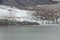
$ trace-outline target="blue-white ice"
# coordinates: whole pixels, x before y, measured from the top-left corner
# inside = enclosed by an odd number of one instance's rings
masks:
[[[17,22],[18,21],[34,21],[31,15],[33,12],[36,12],[34,11],[22,10],[14,7],[12,8],[8,6],[0,6],[0,17],[5,17],[6,16],[11,17],[9,16],[13,17],[20,17],[20,19],[16,18],[15,18]]]
[[[31,15],[37,11],[35,11],[23,10],[19,9],[15,7],[6,6],[0,5],[0,19],[3,19],[1,18],[5,19],[17,21],[23,22],[24,21],[35,22],[39,22],[38,23],[42,24],[42,20],[38,19],[37,20],[37,21],[34,19],[32,18],[36,18],[35,17]],[[11,19],[5,17],[16,17]],[[44,25],[47,21],[48,23],[48,20],[44,20]],[[58,22],[60,20],[59,18]],[[49,22],[52,23],[52,21]]]

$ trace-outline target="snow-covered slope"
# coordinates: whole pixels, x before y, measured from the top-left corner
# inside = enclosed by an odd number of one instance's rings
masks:
[[[53,23],[53,21],[43,20],[40,19],[40,15],[38,18],[35,16],[33,15],[37,12],[35,11],[25,10],[19,9],[15,7],[8,6],[0,5],[0,19],[5,19],[14,21],[23,22],[35,22],[41,24],[46,24],[51,23],[49,24]]]
[[[0,5],[0,19],[5,19],[10,20],[23,22],[23,21],[36,22],[40,22],[35,20],[34,21],[32,14],[32,13],[36,12],[34,11],[23,10],[13,7]]]

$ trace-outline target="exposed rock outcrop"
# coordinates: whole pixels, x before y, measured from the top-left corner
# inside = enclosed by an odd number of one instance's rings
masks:
[[[0,19],[0,25],[41,25],[39,23],[35,22],[27,22],[29,21],[20,22],[14,21],[16,22],[7,20],[3,19]]]

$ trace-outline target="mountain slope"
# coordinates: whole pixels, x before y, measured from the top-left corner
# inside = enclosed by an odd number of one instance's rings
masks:
[[[11,6],[16,6],[14,7],[22,8],[23,6],[23,8],[28,6],[32,6],[41,5],[54,3],[58,3],[51,0],[0,0],[0,4]]]
[[[30,23],[30,24],[39,24],[38,21],[36,21],[35,19],[33,19],[35,17],[31,15],[36,11],[22,10],[14,7],[11,8],[10,6],[3,6],[3,5],[0,5],[0,24],[2,21],[1,21],[3,19],[5,23],[5,20],[7,20],[8,23],[10,23],[11,22],[12,23],[12,22],[15,23],[17,22],[21,24],[22,23],[22,24],[25,24],[26,23],[28,24]],[[11,21],[13,21],[11,22]]]

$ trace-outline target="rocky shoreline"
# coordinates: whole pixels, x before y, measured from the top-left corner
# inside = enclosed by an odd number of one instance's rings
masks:
[[[40,24],[36,22],[32,22],[24,21],[23,22],[11,21],[3,19],[0,19],[0,25],[40,25]]]

